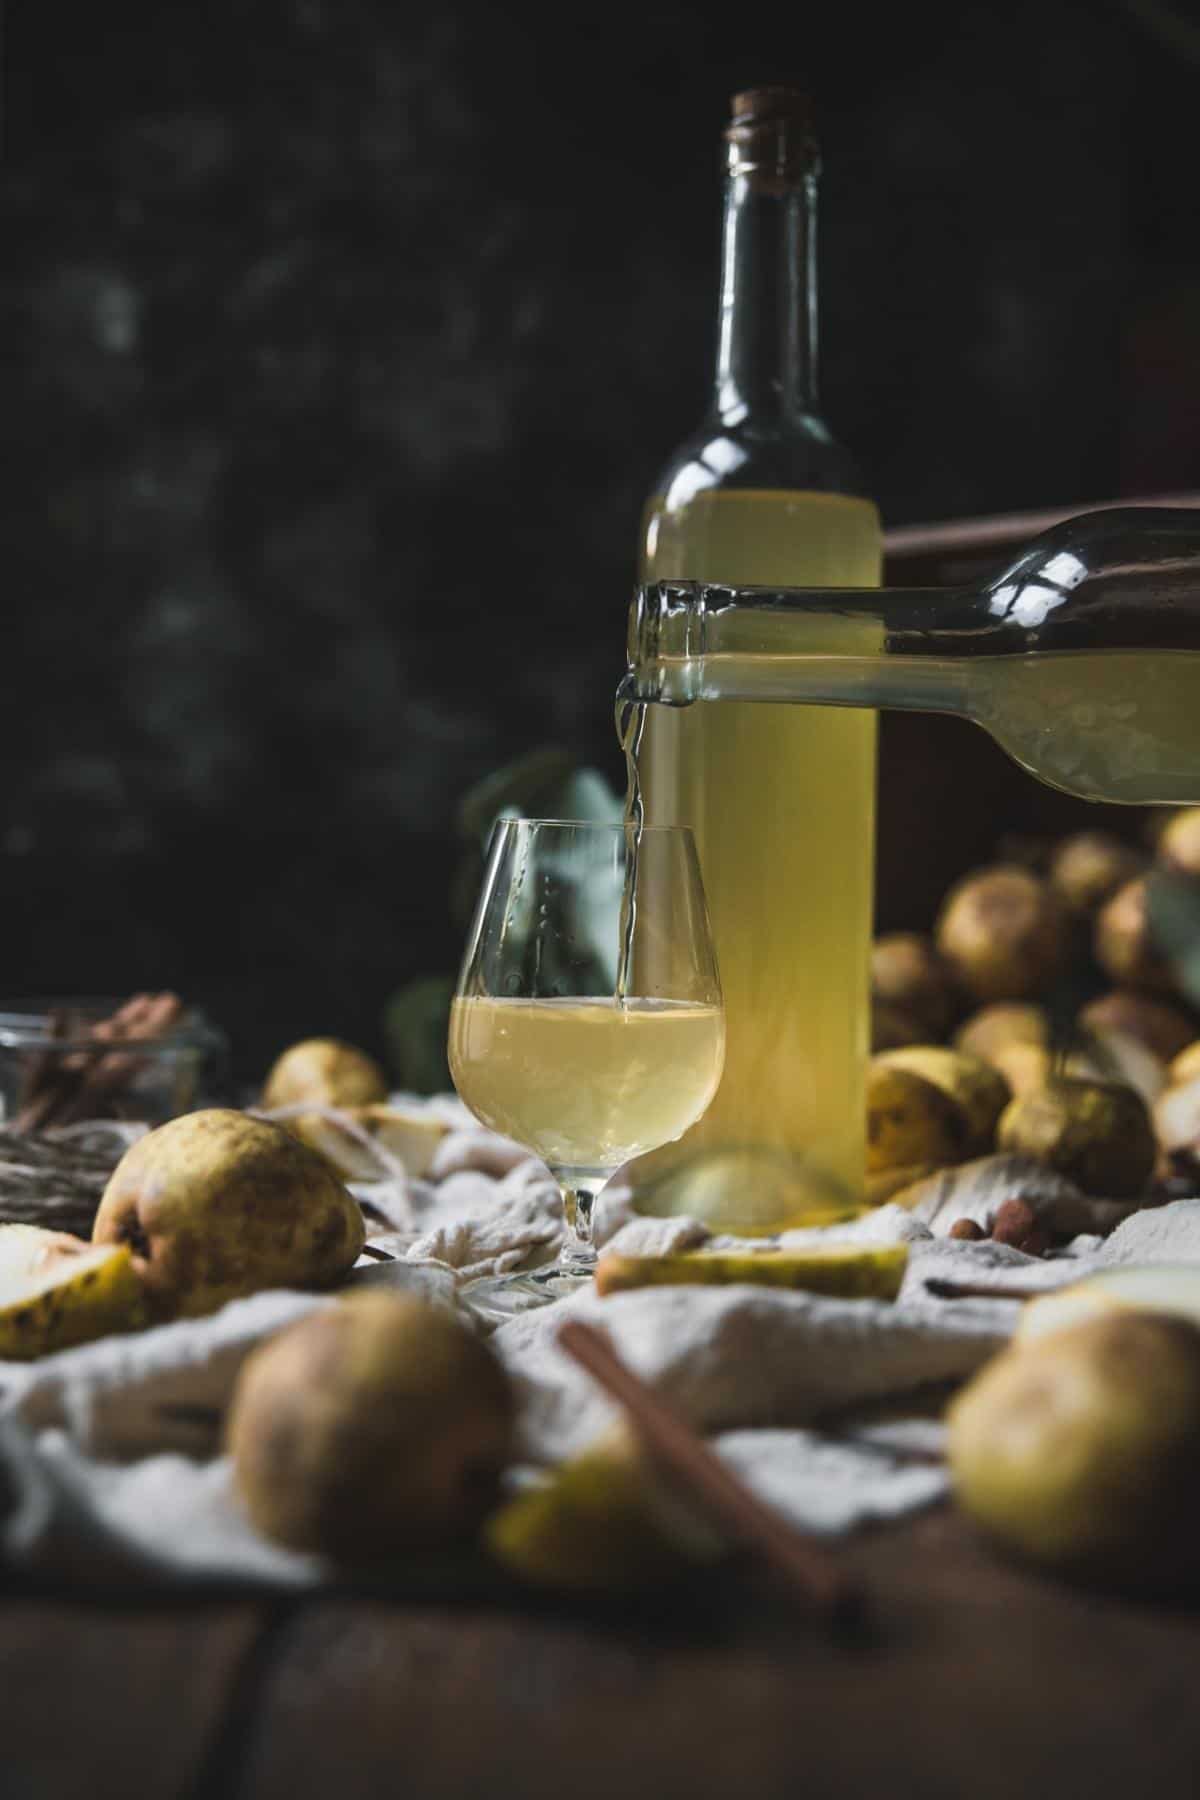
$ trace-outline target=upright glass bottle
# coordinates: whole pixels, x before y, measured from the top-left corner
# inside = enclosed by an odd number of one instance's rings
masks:
[[[864,1161],[864,1073],[868,1049],[868,957],[872,912],[876,721],[873,713],[735,703],[648,712],[639,759],[648,822],[689,824],[698,841],[726,999],[727,1047],[723,1083],[706,1116],[684,1139],[636,1173],[646,1204],[655,1210],[687,1210],[732,1229],[763,1230],[814,1215],[823,1175],[857,1194]],[[734,96],[729,130],[715,384],[710,416],[669,461],[645,510],[641,579],[814,587],[877,586],[880,570],[879,516],[818,414],[815,280],[817,155],[805,96],[790,88],[768,87]],[[853,650],[863,626],[829,620],[828,650]]]

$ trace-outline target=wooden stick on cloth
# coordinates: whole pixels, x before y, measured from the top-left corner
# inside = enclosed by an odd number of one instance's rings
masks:
[[[967,1281],[930,1277],[924,1281],[925,1290],[934,1297],[948,1299],[963,1299],[976,1298],[1009,1300],[1023,1302],[1057,1291],[1062,1287],[1073,1284],[1068,1280],[1056,1287],[1035,1287],[979,1281]]]
[[[860,1610],[861,1591],[819,1543],[799,1532],[751,1491],[672,1408],[621,1361],[605,1333],[580,1321],[568,1321],[559,1329],[557,1341],[627,1412],[646,1445],[686,1481],[743,1544],[757,1551],[801,1593],[810,1607],[827,1622],[842,1622]]]

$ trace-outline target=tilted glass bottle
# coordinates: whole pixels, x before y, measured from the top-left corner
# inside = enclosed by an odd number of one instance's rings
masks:
[[[630,612],[628,698],[703,713],[765,702],[764,713],[773,716],[781,702],[856,708],[882,707],[957,714],[977,721],[1025,768],[1053,786],[1092,800],[1149,804],[1200,804],[1200,510],[1127,507],[1094,511],[1055,526],[995,577],[962,589],[845,591],[839,588],[796,590],[670,582],[641,589]]]
[[[689,824],[696,834],[713,922],[727,1010],[727,1053],[722,1087],[704,1119],[676,1145],[634,1171],[643,1202],[653,1210],[687,1210],[729,1229],[764,1230],[807,1216],[815,1171],[856,1193],[863,1171],[868,962],[872,909],[876,721],[870,714],[735,705],[655,712],[647,718],[638,758],[647,822]],[[716,371],[712,410],[702,429],[671,458],[645,511],[641,559],[642,579],[832,587],[879,582],[879,516],[817,412],[815,211],[817,159],[805,100],[792,89],[766,88],[735,96],[729,129]],[[856,628],[831,619],[825,641],[829,651],[854,649]]]

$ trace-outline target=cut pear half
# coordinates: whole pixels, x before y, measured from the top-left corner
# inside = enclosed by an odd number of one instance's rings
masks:
[[[110,1333],[131,1330],[144,1322],[142,1291],[128,1247],[95,1245],[67,1234],[15,1223],[0,1227],[0,1360],[26,1360],[78,1345]]]
[[[381,1104],[339,1109],[324,1113],[305,1113],[280,1121],[311,1148],[323,1155],[344,1180],[373,1181],[386,1174],[391,1163],[398,1163],[409,1178],[420,1179],[428,1174],[439,1146],[451,1127],[444,1121],[416,1111]],[[376,1144],[384,1156],[375,1153]]]

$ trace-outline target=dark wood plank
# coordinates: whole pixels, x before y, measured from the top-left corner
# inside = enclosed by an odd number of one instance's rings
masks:
[[[221,1739],[226,1712],[261,1628],[259,1611],[247,1604],[117,1612],[54,1601],[9,1598],[0,1609],[0,1792],[9,1800],[182,1800],[193,1793],[198,1774]]]
[[[296,1792],[334,1792],[340,1800],[404,1791],[431,1800],[490,1794],[577,1800],[631,1796],[839,1797],[879,1792],[928,1800],[1010,1800],[1014,1794],[1082,1793],[1096,1800],[1144,1794],[1193,1800],[1200,1774],[1200,1712],[1192,1698],[1200,1640],[1200,1617],[1159,1612],[1065,1590],[1002,1566],[975,1545],[961,1523],[947,1514],[880,1534],[853,1553],[875,1592],[885,1641],[870,1649],[834,1649],[814,1636],[765,1584],[717,1629],[665,1632],[656,1601],[622,1623],[327,1601],[310,1606],[287,1627],[265,1676],[237,1800],[293,1800]]]

